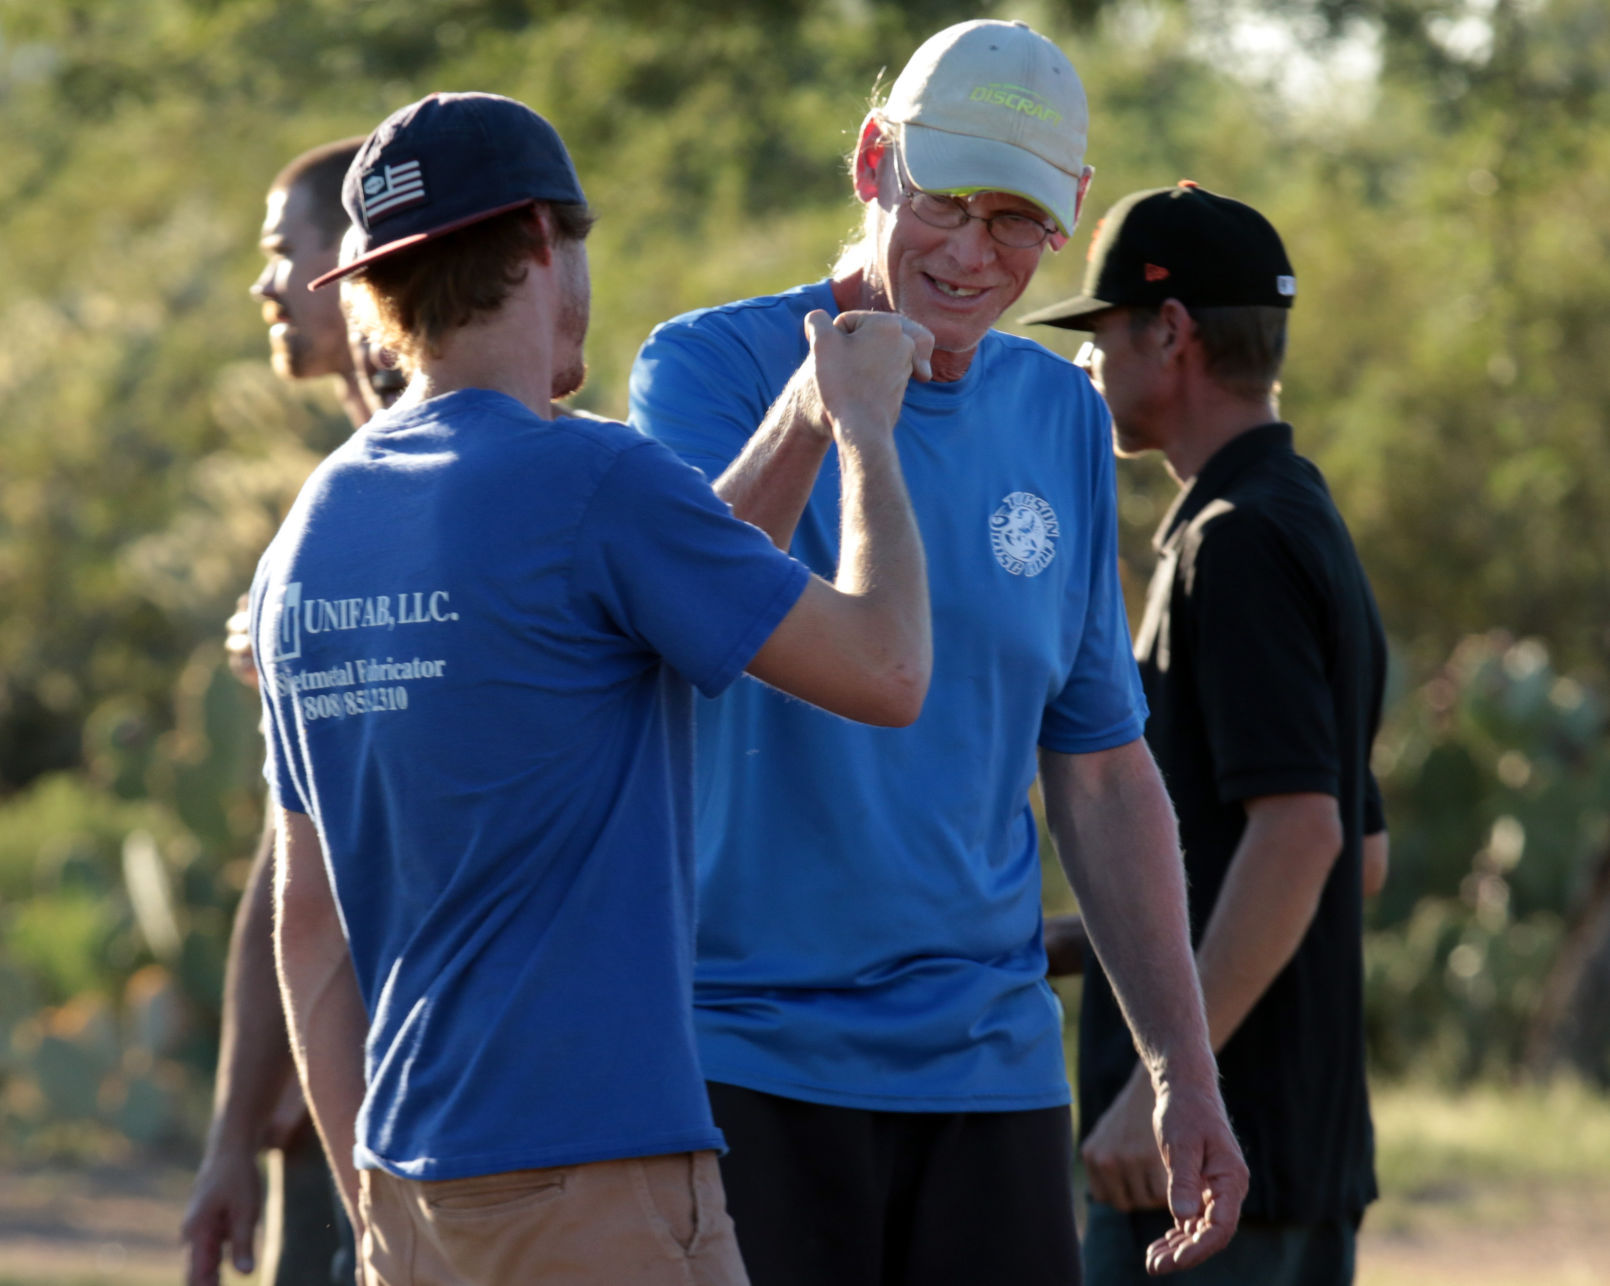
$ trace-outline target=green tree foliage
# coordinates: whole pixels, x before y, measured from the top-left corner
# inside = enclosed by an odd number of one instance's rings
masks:
[[[1543,644],[1496,633],[1464,639],[1447,663],[1397,703],[1377,746],[1376,763],[1393,825],[1393,874],[1374,911],[1366,988],[1372,1053],[1385,1069],[1461,1079],[1519,1069],[1534,1031],[1535,1008],[1561,940],[1563,915],[1587,894],[1610,846],[1610,763],[1604,700],[1595,691],[1554,669]]]
[[[1507,935],[1480,906],[1501,817],[1525,827],[1527,860],[1501,875],[1513,921],[1542,926],[1506,959],[1549,950],[1545,919],[1566,912],[1592,811],[1588,781],[1530,749],[1532,733],[1435,723],[1432,688],[1461,638],[1500,626],[1546,640],[1559,671],[1603,687],[1610,615],[1610,364],[1600,358],[1610,289],[1610,18],[1601,0],[907,0],[708,0],[49,0],[0,0],[0,408],[0,1022],[11,1034],[0,1118],[39,1121],[50,1105],[15,1087],[43,1077],[100,1119],[155,1138],[176,1077],[203,1075],[228,907],[256,821],[251,701],[220,670],[219,629],[302,476],[347,429],[326,390],[282,385],[267,370],[258,310],[247,298],[266,181],[309,145],[365,132],[392,109],[433,89],[489,89],[526,100],[560,125],[597,211],[589,409],[621,414],[630,360],[653,324],[680,311],[821,276],[857,225],[843,163],[872,92],[932,30],[978,14],[1024,18],[1068,48],[1090,91],[1096,187],[1080,235],[1038,274],[1022,311],[1075,290],[1095,213],[1126,191],[1190,178],[1263,207],[1286,234],[1301,282],[1283,398],[1303,446],[1326,467],[1374,579],[1410,695],[1392,798],[1401,873],[1379,925],[1416,979],[1466,977],[1465,931]],[[1132,586],[1150,572],[1147,538],[1175,489],[1154,461],[1121,468],[1124,549]],[[1518,751],[1550,787],[1545,800],[1505,784],[1503,755]],[[142,921],[165,886],[179,946]],[[168,986],[189,997],[190,1026],[163,1026]],[[132,831],[149,833],[160,864],[130,858]],[[1072,335],[1035,336],[1071,353]]]

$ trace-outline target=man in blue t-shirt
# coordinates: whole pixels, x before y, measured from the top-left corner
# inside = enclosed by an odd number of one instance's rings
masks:
[[[699,1073],[690,1010],[693,960],[692,687],[714,696],[744,672],[840,715],[898,727],[918,717],[932,665],[923,555],[891,436],[901,394],[914,371],[926,374],[930,338],[917,326],[876,315],[808,316],[810,387],[826,410],[845,465],[842,567],[824,581],[732,515],[697,471],[623,424],[559,415],[550,401],[580,387],[590,291],[583,239],[593,220],[559,135],[526,106],[491,94],[432,95],[394,114],[364,143],[346,176],[342,200],[359,232],[356,258],[313,284],[350,276],[366,327],[411,369],[408,390],[315,471],[258,569],[251,610],[279,825],[276,942],[291,1041],[311,1109],[353,1217],[370,1286],[512,1283],[739,1286],[745,1281],[714,1158],[721,1145]]]
[[[1084,374],[1039,346],[990,329],[1073,227],[1090,172],[1083,162],[1085,102],[1075,70],[1055,46],[1020,23],[979,21],[948,28],[924,44],[862,127],[852,170],[865,228],[828,281],[679,318],[654,332],[632,372],[632,421],[704,471],[734,508],[822,575],[841,563],[836,515],[847,476],[800,367],[802,318],[813,309],[867,308],[906,315],[935,334],[934,382],[907,388],[896,438],[929,559],[936,653],[931,693],[919,721],[905,730],[858,729],[746,681],[698,709],[699,932],[694,1016],[716,1119],[731,1144],[722,1164],[747,1266],[757,1286],[1061,1285],[1078,1280],[1070,1127],[1059,1008],[1045,980],[1034,820],[1025,803],[1038,771],[1051,830],[1159,1095],[1158,1136],[1171,1163],[1173,1227],[1151,1247],[1156,1268],[1187,1266],[1221,1248],[1235,1227],[1246,1171],[1224,1115],[1189,947],[1178,844],[1167,798],[1142,736],[1145,714],[1117,579],[1115,496],[1107,414]]]

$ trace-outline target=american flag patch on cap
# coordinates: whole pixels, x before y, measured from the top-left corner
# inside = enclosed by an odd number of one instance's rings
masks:
[[[384,166],[365,175],[362,186],[364,214],[370,222],[400,209],[427,201],[427,196],[419,162],[414,160]]]

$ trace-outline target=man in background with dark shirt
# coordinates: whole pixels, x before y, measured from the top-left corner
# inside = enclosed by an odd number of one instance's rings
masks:
[[[270,1152],[268,1209],[260,1281],[281,1286],[351,1280],[350,1232],[298,1087],[281,1012],[271,933],[273,825],[270,813],[251,867],[231,933],[212,1121],[182,1232],[189,1251],[188,1286],[216,1286],[226,1247],[235,1270],[246,1274],[259,1267],[253,1245],[264,1200],[257,1156]],[[262,307],[274,372],[286,381],[328,380],[355,429],[386,401],[370,370],[358,362],[336,292],[310,293],[308,283],[337,266],[340,243],[350,221],[341,203],[341,183],[363,137],[323,144],[297,156],[280,171],[268,190],[259,244],[266,263],[249,291]],[[232,670],[244,682],[256,687],[244,594],[225,640]]]
[[[1363,1048],[1361,920],[1363,890],[1384,872],[1385,829],[1368,759],[1382,704],[1385,642],[1370,587],[1319,470],[1294,452],[1291,427],[1278,420],[1275,395],[1296,281],[1277,232],[1252,208],[1185,183],[1125,197],[1106,216],[1093,248],[1082,295],[1026,319],[1093,333],[1091,374],[1110,405],[1119,454],[1161,450],[1182,489],[1153,542],[1159,559],[1135,647],[1151,715],[1145,732],[1178,813],[1191,897],[1192,935],[1226,1101],[1253,1176],[1239,1232],[1221,1255],[1180,1275],[1181,1282],[1316,1286],[1353,1280],[1355,1227],[1376,1191]],[[1092,1200],[1084,1263],[1090,1286],[1143,1282],[1143,1248],[1168,1223],[1165,1176],[1151,1139],[1152,1094],[1105,976],[1090,962],[1082,1012],[1079,1061],[1080,1129]]]

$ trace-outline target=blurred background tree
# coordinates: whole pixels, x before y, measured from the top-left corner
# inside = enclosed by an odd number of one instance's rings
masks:
[[[222,941],[258,816],[253,699],[221,670],[220,626],[305,471],[346,431],[333,399],[273,378],[250,284],[264,187],[287,158],[319,142],[367,131],[390,110],[433,89],[489,89],[526,100],[560,126],[597,210],[589,409],[620,415],[631,358],[653,324],[679,311],[823,276],[856,223],[843,162],[871,94],[934,29],[979,14],[1026,20],[1068,48],[1091,94],[1092,213],[1129,190],[1191,178],[1259,205],[1284,232],[1301,281],[1283,401],[1304,449],[1325,467],[1375,583],[1395,651],[1393,711],[1380,749],[1398,864],[1371,931],[1371,1025],[1381,1067],[1458,1079],[1566,1064],[1607,1080],[1605,1031],[1586,1020],[1610,970],[1603,865],[1609,847],[1603,693],[1610,675],[1610,365],[1601,358],[1610,293],[1610,15],[1601,0],[1056,0],[966,5],[945,0],[721,0],[653,5],[636,0],[0,0],[0,400],[5,420],[0,522],[0,1141],[25,1150],[68,1149],[95,1130],[149,1144],[193,1139],[211,1058]],[[1149,535],[1174,489],[1152,461],[1120,468],[1126,573],[1135,585],[1150,573]],[[1021,311],[1074,291],[1093,216],[1071,247],[1042,267]],[[1070,335],[1034,336],[1069,353]]]

